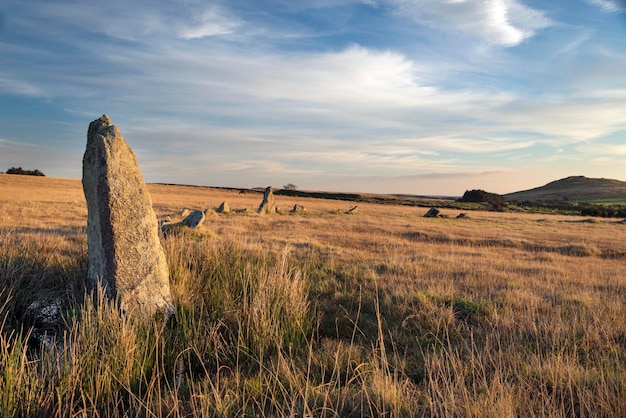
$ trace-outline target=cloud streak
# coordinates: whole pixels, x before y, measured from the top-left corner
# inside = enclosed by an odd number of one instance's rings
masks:
[[[395,15],[403,17],[439,30],[455,32],[465,36],[470,36],[487,44],[506,47],[512,47],[535,35],[536,31],[550,27],[554,23],[542,12],[531,8],[515,0],[455,0],[451,1],[429,0],[387,0],[394,8]]]
[[[626,12],[626,7],[618,1],[614,0],[584,0],[588,3],[595,6],[600,7],[602,11],[607,13]]]

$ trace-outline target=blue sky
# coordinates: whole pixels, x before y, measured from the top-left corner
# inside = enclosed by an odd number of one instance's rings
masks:
[[[457,195],[475,187],[502,194],[534,187],[569,175],[626,179],[626,2],[619,0],[312,0],[149,1],[33,0],[2,0],[0,6],[0,172],[12,166],[41,170],[49,176],[80,178],[88,123],[106,112],[134,150],[146,181],[241,187],[294,184],[303,189],[448,195]]]

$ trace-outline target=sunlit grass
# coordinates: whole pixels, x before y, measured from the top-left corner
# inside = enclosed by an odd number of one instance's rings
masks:
[[[23,183],[20,194],[0,194],[0,416],[464,416],[481,417],[532,416],[626,416],[626,226],[605,220],[585,224],[563,216],[471,212],[471,219],[424,219],[422,209],[359,204],[359,214],[348,216],[330,213],[343,208],[338,201],[279,199],[280,208],[304,203],[306,214],[261,217],[235,214],[209,216],[202,229],[172,234],[162,240],[170,268],[172,293],[177,309],[168,322],[140,323],[121,315],[113,303],[89,294],[83,285],[87,267],[85,203],[64,202],[64,196],[80,196],[80,182],[45,180],[40,185]],[[231,208],[255,208],[262,197],[208,189],[152,187],[157,215],[180,216],[182,208],[209,209],[228,199]],[[54,323],[42,324],[31,304],[40,300],[57,301],[62,314]]]

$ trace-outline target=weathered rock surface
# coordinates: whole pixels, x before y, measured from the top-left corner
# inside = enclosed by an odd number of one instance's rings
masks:
[[[276,212],[274,196],[271,186],[265,189],[263,200],[258,209],[257,213],[261,215],[266,214],[272,214]]]
[[[227,201],[225,201],[221,203],[217,210],[218,213],[230,213],[231,211],[230,207]]]
[[[102,286],[110,299],[117,299],[125,312],[151,319],[158,312],[167,317],[174,311],[169,284],[169,272],[164,252],[158,237],[158,224],[149,193],[137,164],[135,156],[116,126],[105,115],[89,124],[86,150],[83,159],[83,186],[88,208],[88,222],[87,229],[89,258],[88,281],[92,287]]]
[[[431,207],[423,217],[428,218],[436,218],[439,214],[439,210],[435,207]]]
[[[190,212],[188,216],[181,222],[185,225],[191,228],[196,228],[198,227],[204,222],[205,218],[205,214],[204,212],[199,210],[197,210]]]

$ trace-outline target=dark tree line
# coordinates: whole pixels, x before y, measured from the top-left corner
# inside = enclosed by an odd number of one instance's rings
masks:
[[[35,176],[45,176],[45,174],[38,169],[32,170],[25,170],[20,167],[12,167],[6,171],[6,174],[28,175]]]

